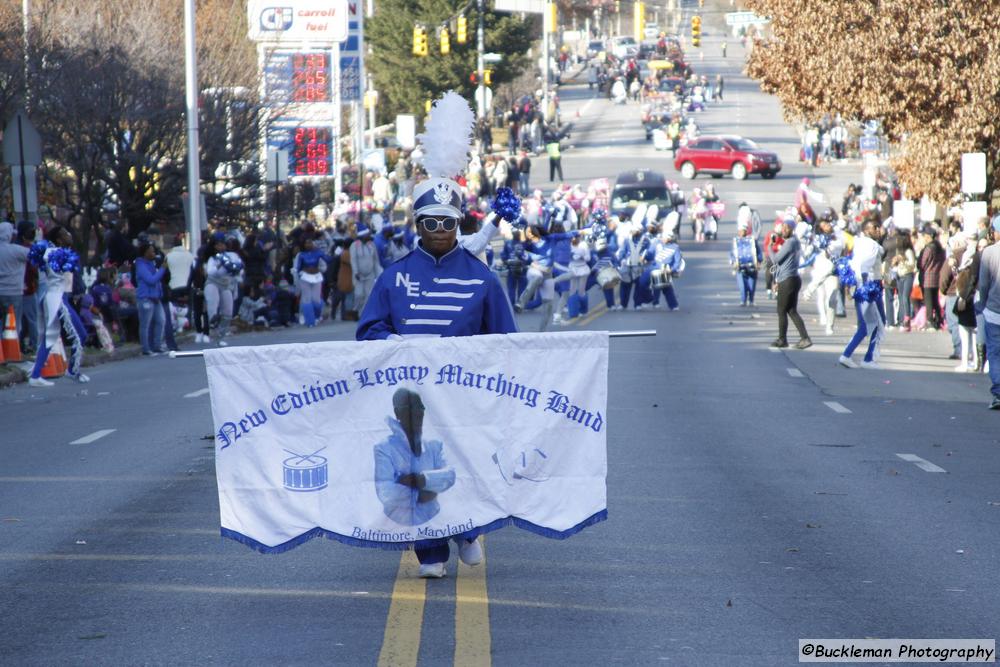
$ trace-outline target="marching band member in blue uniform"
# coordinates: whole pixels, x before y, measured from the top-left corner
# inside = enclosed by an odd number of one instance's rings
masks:
[[[590,215],[590,235],[592,250],[592,257],[594,261],[593,272],[588,287],[599,282],[600,272],[606,268],[616,269],[618,262],[618,246],[617,235],[609,225],[606,211],[602,209],[594,209]],[[620,310],[621,306],[615,306],[615,296],[614,283],[611,283],[611,287],[606,288],[601,285],[608,310]]]
[[[323,279],[327,268],[327,262],[331,262],[332,258],[322,251],[316,248],[312,238],[305,238],[302,243],[302,250],[294,258],[292,274],[300,295],[300,312],[307,327],[313,327],[322,319],[322,315],[324,302],[322,296]]]
[[[466,102],[450,91],[436,104],[426,134],[420,136],[426,147],[424,165],[431,177],[414,187],[414,214],[420,238],[413,251],[387,268],[376,280],[371,296],[362,313],[356,333],[357,340],[398,339],[404,336],[460,336],[512,333],[518,330],[510,304],[497,277],[486,265],[457,242],[458,228],[464,213],[460,186],[448,177],[461,172],[466,167],[467,153],[450,160],[432,158],[433,145],[427,146],[441,131],[452,134],[467,123],[470,136],[474,118]],[[443,540],[434,546],[416,549],[422,578],[439,578],[445,576],[450,550],[448,540]],[[460,559],[471,566],[482,562],[482,551],[477,538],[462,534],[457,537]],[[398,477],[397,483],[421,491],[422,474],[409,474]],[[458,116],[458,121],[449,117],[449,112]]]
[[[681,272],[683,268],[683,260],[681,251],[677,243],[673,231],[664,232],[662,239],[655,242],[653,253],[654,257],[653,262],[657,270],[664,272],[668,280],[666,285],[656,290],[652,295],[652,299],[654,306],[658,304],[660,292],[664,295],[668,308],[672,311],[679,310],[679,305],[672,282]]]
[[[520,229],[514,229],[512,233],[512,239],[505,241],[501,254],[501,260],[507,268],[507,290],[512,306],[527,287],[527,270],[530,263],[530,258],[522,240],[522,233]]]
[[[625,239],[620,247],[618,255],[621,278],[620,291],[620,302],[623,309],[627,307],[635,285],[635,294],[633,298],[633,305],[636,309],[641,305],[638,282],[643,273],[643,268],[650,245],[650,240],[642,226],[632,222],[631,237]]]

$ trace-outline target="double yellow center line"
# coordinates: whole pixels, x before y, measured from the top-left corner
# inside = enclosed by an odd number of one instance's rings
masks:
[[[418,661],[428,580],[419,578],[419,564],[413,551],[404,551],[401,556],[386,623],[382,646],[378,658],[378,667],[392,667],[415,666]],[[454,665],[476,667],[488,667],[491,663],[491,639],[489,619],[489,605],[486,581],[485,543],[483,562],[473,568],[459,562],[456,583],[455,599],[456,603]],[[432,586],[447,585],[442,582],[432,582]]]

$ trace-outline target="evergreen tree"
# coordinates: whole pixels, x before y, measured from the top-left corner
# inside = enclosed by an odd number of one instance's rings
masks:
[[[473,101],[475,88],[469,76],[476,71],[476,31],[477,19],[475,3],[467,3],[454,0],[380,0],[375,14],[366,25],[366,40],[372,45],[372,54],[366,63],[373,76],[379,95],[377,112],[380,122],[391,122],[398,113],[410,113],[423,118],[425,101],[435,99],[448,90],[454,90]],[[523,21],[516,16],[485,11],[484,16],[484,33],[485,51],[503,54],[502,62],[487,66],[493,70],[491,87],[513,80],[530,65],[529,52],[536,23],[530,15]],[[450,34],[451,53],[441,55],[436,29],[456,17],[463,9],[468,22],[468,41],[460,45],[453,29]],[[428,34],[428,55],[424,57],[413,55],[413,28],[418,24],[425,26]]]

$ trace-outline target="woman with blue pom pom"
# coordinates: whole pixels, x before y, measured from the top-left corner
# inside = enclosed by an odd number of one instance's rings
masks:
[[[878,345],[883,335],[885,323],[880,307],[883,292],[881,266],[884,250],[879,242],[884,232],[876,219],[869,218],[864,224],[862,234],[855,237],[849,267],[844,269],[843,264],[838,266],[838,272],[844,285],[856,284],[854,297],[857,317],[857,330],[837,362],[847,368],[859,368],[851,358],[852,354],[865,337],[869,337],[869,345],[860,367],[871,369],[879,368],[876,358]]]
[[[79,257],[72,249],[72,237],[68,229],[56,226],[49,232],[47,241],[36,242],[29,251],[29,258],[39,270],[40,338],[36,360],[28,381],[30,387],[51,387],[54,383],[40,376],[52,350],[60,341],[61,332],[65,333],[72,349],[69,356],[67,374],[79,382],[89,382],[89,377],[80,372],[83,355],[83,344],[86,339],[86,331],[79,317],[68,301],[72,292],[74,272],[79,269]]]

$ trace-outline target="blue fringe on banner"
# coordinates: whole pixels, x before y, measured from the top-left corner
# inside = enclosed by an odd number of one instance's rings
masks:
[[[272,547],[267,546],[241,533],[225,528],[221,528],[222,537],[229,538],[264,554],[278,554],[286,552],[317,537],[325,537],[352,546],[397,551],[408,550],[412,548],[427,548],[447,543],[452,537],[408,542],[383,542],[354,538],[316,527],[282,544]],[[460,534],[466,537],[471,538],[509,526],[514,526],[548,538],[562,540],[577,534],[585,528],[607,519],[607,512],[605,508],[565,531],[553,530],[516,517],[503,518]]]

